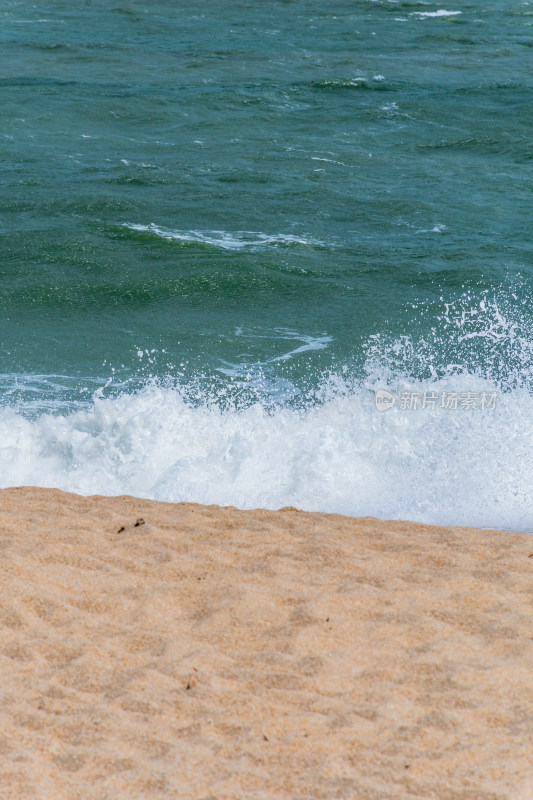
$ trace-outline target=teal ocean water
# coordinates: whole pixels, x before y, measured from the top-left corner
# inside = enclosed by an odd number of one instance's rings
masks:
[[[267,0],[114,1],[6,0],[0,10],[1,63],[0,306],[0,485],[54,486],[81,493],[130,494],[168,500],[272,507],[295,505],[306,509],[529,530],[533,529],[533,390],[532,225],[533,6],[532,2],[443,0]]]

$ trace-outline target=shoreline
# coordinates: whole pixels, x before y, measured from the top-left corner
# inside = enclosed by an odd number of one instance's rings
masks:
[[[527,800],[533,796],[531,737],[533,733],[533,646],[531,627],[533,548],[531,534],[350,517],[291,509],[243,511],[230,507],[164,503],[130,497],[84,497],[50,489],[14,488],[0,490],[0,547],[2,570],[0,613],[0,789],[1,797],[79,798],[283,798],[459,798]]]

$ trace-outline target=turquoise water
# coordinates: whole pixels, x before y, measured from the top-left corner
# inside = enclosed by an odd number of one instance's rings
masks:
[[[0,285],[0,485],[51,485],[85,493],[129,493],[166,499],[277,507],[288,503],[314,509],[527,529],[533,524],[532,455],[531,164],[533,5],[523,2],[337,2],[168,2],[20,2],[2,5]],[[477,408],[441,406],[441,394],[477,392]],[[439,403],[415,408],[404,392],[438,393]],[[380,387],[397,399],[386,414],[377,410],[374,391]],[[479,400],[483,392],[498,399],[489,408]]]

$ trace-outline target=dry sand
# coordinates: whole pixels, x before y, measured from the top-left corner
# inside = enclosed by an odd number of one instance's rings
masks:
[[[0,492],[0,798],[72,799],[189,798],[346,798],[357,800],[412,798],[444,800],[533,800],[533,539],[530,535],[436,527],[284,510],[275,512],[164,504],[130,498],[84,498],[52,490],[11,489]]]

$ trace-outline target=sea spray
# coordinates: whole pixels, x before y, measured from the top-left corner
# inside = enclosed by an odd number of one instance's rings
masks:
[[[31,391],[5,395],[0,410],[0,484],[49,486],[83,494],[130,494],[157,500],[272,508],[291,505],[308,510],[521,530],[533,529],[533,407],[532,330],[526,302],[515,293],[484,292],[473,298],[468,291],[435,309],[415,302],[411,322],[400,338],[384,332],[370,336],[363,349],[363,368],[343,366],[322,373],[306,391],[282,375],[282,366],[304,354],[327,348],[332,337],[301,336],[290,330],[277,331],[287,352],[261,362],[222,363],[214,375],[187,376],[186,363],[157,378],[158,357],[167,358],[164,352],[138,350],[139,373],[128,378],[116,369],[98,388],[86,383],[77,387],[65,377],[25,376]],[[415,321],[421,314],[434,320],[422,337]],[[49,394],[43,406],[37,407],[32,394],[45,397],[44,385]]]
[[[334,375],[322,389],[323,401],[304,408],[267,407],[256,401],[246,406],[191,401],[178,385],[170,389],[154,382],[137,391],[107,398],[95,396],[86,409],[59,415],[45,413],[31,420],[7,406],[0,409],[0,485],[46,485],[84,494],[130,494],[168,501],[188,501],[273,509],[289,504],[305,509],[390,518],[405,518],[434,523],[529,529],[533,518],[533,503],[530,492],[533,475],[533,397],[524,387],[506,392],[470,373],[423,383],[397,384],[398,392],[436,395],[474,393],[498,396],[494,408],[394,407],[383,413],[376,409],[374,388],[381,384],[379,374],[369,374],[362,384]]]

